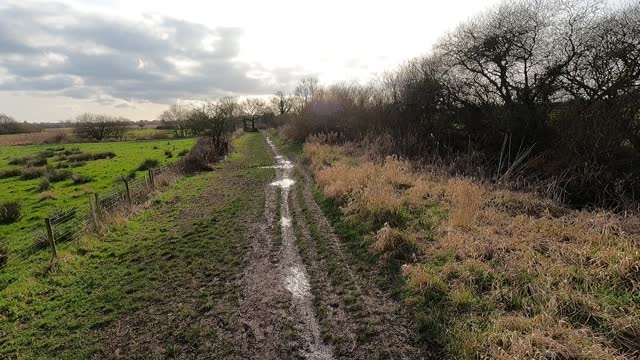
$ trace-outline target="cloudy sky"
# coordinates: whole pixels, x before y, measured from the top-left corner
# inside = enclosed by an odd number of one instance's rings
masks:
[[[6,113],[21,121],[33,122],[67,120],[83,112],[102,112],[137,119],[154,119],[169,104],[228,95],[266,95],[278,90],[290,91],[302,76],[317,76],[323,84],[341,80],[365,81],[387,69],[391,69],[409,58],[426,53],[441,35],[469,17],[495,4],[496,0],[411,1],[407,0],[377,1],[318,0],[314,1],[264,1],[226,0],[222,1],[98,0],[24,1],[0,0],[0,113]]]

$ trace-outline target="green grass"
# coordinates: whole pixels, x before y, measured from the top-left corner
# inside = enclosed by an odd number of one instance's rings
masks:
[[[11,267],[23,275],[5,288],[0,288],[0,358],[87,358],[101,351],[101,340],[112,321],[150,306],[159,306],[171,300],[172,294],[194,285],[194,291],[186,291],[184,302],[178,310],[168,306],[166,312],[175,312],[176,327],[162,338],[167,357],[183,348],[212,343],[221,358],[234,347],[211,329],[202,329],[198,321],[205,314],[211,315],[212,310],[228,309],[229,314],[218,314],[223,318],[233,315],[234,307],[222,302],[234,292],[237,281],[228,281],[240,271],[247,244],[244,234],[247,230],[247,221],[260,214],[264,203],[263,187],[273,176],[275,170],[258,167],[272,164],[269,154],[265,152],[261,133],[249,133],[235,141],[236,152],[213,171],[186,178],[169,187],[153,201],[154,205],[129,220],[126,225],[114,226],[104,238],[86,237],[80,241],[61,244],[59,251],[60,260],[58,269],[52,274],[46,273],[46,256],[33,255],[23,267]]]
[[[19,176],[0,179],[0,200],[5,201],[18,200],[22,205],[22,218],[19,222],[8,225],[0,225],[0,239],[12,249],[21,249],[31,244],[17,243],[11,240],[19,236],[23,229],[39,224],[42,220],[51,210],[57,207],[69,207],[87,204],[86,190],[101,192],[108,191],[119,185],[116,181],[117,176],[126,175],[135,170],[143,160],[148,159],[158,160],[161,165],[174,162],[178,159],[177,153],[184,149],[190,149],[195,139],[182,139],[180,140],[160,140],[120,142],[87,143],[55,145],[6,146],[0,148],[0,172],[10,169],[23,169],[18,165],[8,165],[11,159],[35,156],[39,153],[51,149],[63,149],[70,150],[76,148],[83,153],[114,152],[116,156],[110,159],[103,159],[83,162],[83,166],[75,167],[78,163],[56,161],[57,155],[48,159],[49,164],[55,166],[60,163],[71,166],[59,171],[68,171],[91,178],[89,183],[74,185],[72,179],[51,183],[52,188],[49,192],[57,199],[53,200],[39,201],[40,193],[38,189],[41,179],[37,177],[31,180],[21,180]],[[165,150],[172,151],[174,155],[171,159],[165,157]],[[137,176],[143,176],[145,172],[138,172]],[[56,150],[56,154],[62,153]]]

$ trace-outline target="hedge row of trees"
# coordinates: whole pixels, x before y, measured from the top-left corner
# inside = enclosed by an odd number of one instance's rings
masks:
[[[21,123],[17,121],[12,117],[8,115],[0,113],[0,135],[13,134],[28,133],[41,131],[41,128],[36,125],[27,123],[25,122]]]
[[[266,101],[260,98],[248,98],[242,101],[234,97],[224,97],[219,99],[206,102],[202,106],[189,107],[173,105],[159,116],[160,128],[168,129],[173,133],[175,137],[184,137],[197,135],[203,132],[200,120],[202,117],[203,112],[210,115],[224,118],[228,125],[234,129],[238,127],[242,123],[242,128],[246,131],[256,131],[256,122],[260,120],[269,122],[273,116],[273,112]]]
[[[301,139],[312,133],[335,132],[344,140],[378,139],[377,146],[385,146],[384,151],[423,161],[436,161],[449,166],[452,172],[542,189],[577,206],[609,206],[626,208],[637,206],[640,187],[640,3],[633,2],[613,7],[591,0],[548,1],[548,0],[506,2],[462,24],[455,30],[443,36],[429,55],[412,60],[366,85],[344,83],[323,87],[312,79],[302,80],[292,95],[276,94],[272,102],[289,136]]]

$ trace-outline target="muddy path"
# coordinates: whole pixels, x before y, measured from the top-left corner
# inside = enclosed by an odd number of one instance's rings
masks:
[[[244,279],[244,299],[240,307],[245,330],[245,345],[241,356],[258,359],[273,358],[340,359],[422,359],[430,356],[414,344],[412,327],[400,306],[369,282],[367,274],[360,274],[351,267],[349,258],[324,215],[312,197],[312,180],[304,168],[283,156],[271,140],[266,138],[275,161],[276,179],[265,188],[265,200],[264,222],[255,228],[249,260]]]
[[[251,147],[235,159],[211,173],[191,179],[189,184],[161,203],[145,225],[163,227],[162,238],[150,237],[151,246],[133,260],[146,262],[141,271],[158,268],[153,277],[156,283],[148,299],[142,299],[137,310],[118,317],[105,328],[96,330],[101,343],[94,358],[160,359],[164,358],[197,359],[423,359],[432,357],[415,344],[411,320],[400,305],[374,283],[373,269],[358,268],[313,198],[313,182],[304,166],[286,158],[269,139],[255,134]],[[186,190],[192,191],[192,196],[183,195]]]
[[[240,307],[246,329],[244,355],[253,358],[281,358],[288,352],[289,356],[311,359],[333,359],[331,348],[323,343],[318,322],[314,311],[307,272],[296,245],[296,237],[292,224],[291,211],[289,207],[290,192],[295,182],[292,178],[293,164],[279,153],[268,137],[269,151],[274,153],[276,177],[265,189],[265,204],[264,223],[256,227],[256,236],[252,238],[252,249],[251,260],[245,273],[244,300]]]

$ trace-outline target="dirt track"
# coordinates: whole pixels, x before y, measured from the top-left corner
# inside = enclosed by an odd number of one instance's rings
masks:
[[[329,223],[312,197],[312,180],[303,168],[280,155],[277,148],[267,139],[276,161],[276,179],[265,188],[266,199],[263,223],[253,232],[250,259],[244,278],[244,295],[240,310],[245,330],[243,356],[257,359],[280,358],[286,354],[297,358],[320,359],[342,358],[357,359],[385,358],[394,359],[414,359],[427,358],[426,354],[413,344],[413,336],[407,320],[398,305],[366,280],[368,274],[357,274],[349,264],[349,260]]]

